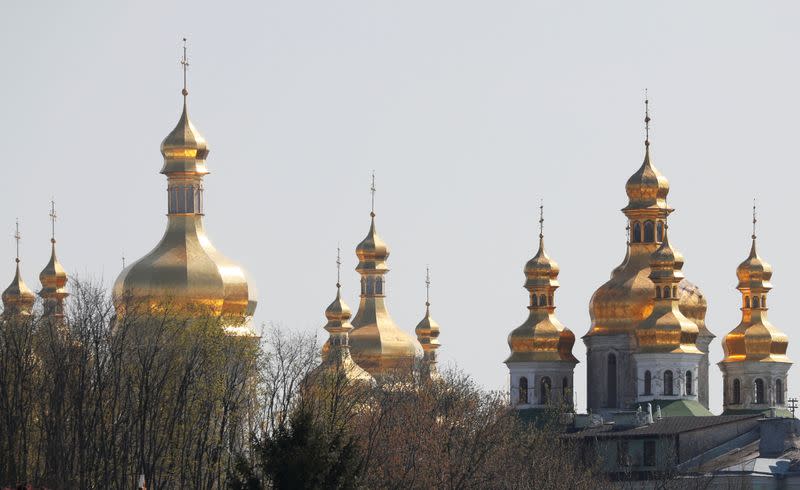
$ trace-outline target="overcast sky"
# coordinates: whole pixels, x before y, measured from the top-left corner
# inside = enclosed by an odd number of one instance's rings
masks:
[[[388,305],[397,324],[410,333],[424,313],[426,264],[432,268],[432,314],[441,326],[441,360],[461,366],[487,388],[506,388],[507,334],[527,318],[523,266],[536,250],[538,200],[544,199],[547,252],[562,266],[556,314],[576,335],[578,406],[585,407],[586,351],[580,339],[589,329],[588,301],[625,255],[624,185],[643,157],[643,92],[650,88],[653,162],[670,179],[670,241],[686,256],[685,275],[702,288],[709,302],[707,325],[717,337],[711,346],[711,411],[721,411],[720,339],[740,321],[735,268],[748,254],[752,198],[758,197],[760,254],[775,267],[770,319],[790,336],[789,357],[800,359],[796,306],[800,288],[795,223],[798,172],[792,142],[797,139],[800,76],[798,2],[677,2],[391,1],[284,1],[240,2],[155,1],[119,2],[4,1],[0,9],[0,139],[4,171],[0,188],[0,257],[6,257],[5,276],[13,277],[13,218],[21,219],[23,272],[29,286],[38,288],[38,273],[48,260],[49,200],[57,199],[59,256],[70,274],[113,282],[121,267],[121,256],[136,260],[158,243],[165,225],[166,195],[158,144],[178,120],[180,105],[180,38],[190,38],[190,117],[211,145],[205,199],[207,232],[219,250],[246,267],[259,288],[256,321],[322,333],[323,311],[335,294],[335,246],[343,247],[345,301],[357,309],[356,246],[369,226],[369,174],[377,171],[377,229],[391,248]],[[790,397],[800,393],[793,376],[788,385]]]

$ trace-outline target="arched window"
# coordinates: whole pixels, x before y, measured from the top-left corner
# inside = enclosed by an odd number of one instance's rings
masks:
[[[764,308],[768,307],[767,306],[766,301],[766,297],[767,296],[763,295],[761,297],[761,306]]]
[[[375,293],[379,295],[383,295],[383,281],[381,277],[377,277],[379,278],[376,278],[375,289]]]
[[[765,404],[765,396],[764,383],[762,379],[756,379],[754,384],[755,392],[755,404]]]
[[[543,294],[541,294],[539,300],[540,306],[547,306],[547,299],[545,295]]]
[[[661,289],[660,287],[656,287],[656,299],[660,299],[662,298]]]
[[[759,308],[759,300],[758,296],[753,296],[752,300],[752,304],[753,308]]]
[[[642,234],[641,225],[638,221],[633,224],[633,232],[632,243],[640,243],[642,240]]]
[[[741,404],[741,384],[739,379],[734,379],[733,382],[733,392],[732,396],[733,400],[733,404],[736,405]]]
[[[368,295],[370,295],[374,294],[374,278],[370,277],[367,278],[366,287],[366,291]]]
[[[528,379],[525,377],[521,377],[519,381],[519,404],[528,404]]]
[[[693,385],[693,378],[692,373],[691,371],[687,371],[685,375],[686,387],[686,394],[688,395],[692,395]]]
[[[663,375],[664,379],[664,386],[663,391],[664,395],[674,395],[673,382],[673,372],[670,370],[666,370]]]
[[[538,297],[536,294],[532,294],[531,299],[531,305],[534,307],[538,306]]]
[[[362,295],[366,294],[366,278],[361,277],[361,293]]]
[[[782,404],[784,403],[783,396],[784,398],[783,391],[783,384],[781,379],[776,379],[775,384],[775,391],[776,393],[775,400],[777,404]]]
[[[659,221],[657,225],[657,241],[662,243],[663,239],[664,230],[664,226],[663,222]]]
[[[567,377],[562,378],[562,397],[565,402],[570,403],[571,403],[571,399],[569,385],[569,381]]]
[[[644,222],[644,242],[650,243],[655,241],[655,236],[654,223],[649,220]]]
[[[550,377],[542,377],[540,383],[540,404],[550,404],[551,385],[552,385]]]
[[[750,308],[751,304],[750,302],[750,298],[749,296],[745,296],[745,308]]]
[[[644,394],[647,395],[651,395],[652,393],[652,377],[651,373],[648,369],[644,374]]]
[[[610,408],[617,408],[617,359],[615,354],[612,353],[608,355],[607,362],[607,390],[606,390],[608,398],[607,405]]]
[[[663,290],[663,296],[664,298],[669,299],[670,297],[670,288],[669,286],[665,286]]]

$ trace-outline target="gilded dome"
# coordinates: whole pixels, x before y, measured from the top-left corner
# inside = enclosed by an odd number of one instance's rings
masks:
[[[371,215],[371,222],[368,234],[356,247],[356,254],[359,260],[357,270],[388,270],[386,263],[390,253],[388,246],[380,237],[376,232],[374,211]]]
[[[641,166],[628,180],[626,184],[626,192],[629,199],[629,203],[627,209],[643,209],[654,208],[659,209],[666,208],[666,200],[669,189],[669,183],[666,177],[661,174],[658,170],[651,162],[648,143],[646,147],[644,160]]]
[[[40,273],[39,278],[43,288],[41,295],[45,296],[53,294],[64,294],[67,281],[67,275],[64,268],[58,260],[56,255],[55,244],[55,239],[51,239],[51,256],[49,261],[45,267]]]
[[[429,350],[438,348],[440,345],[438,338],[440,334],[440,329],[439,324],[430,316],[430,303],[426,302],[426,310],[425,315],[415,328],[415,331],[418,341],[424,350]]]
[[[539,249],[534,257],[528,261],[524,269],[526,280],[524,288],[528,290],[530,299],[528,308],[529,314],[525,322],[510,333],[507,340],[512,354],[506,359],[505,363],[540,361],[557,361],[578,362],[572,353],[572,348],[575,342],[575,336],[555,315],[554,293],[559,286],[557,279],[559,272],[558,264],[546,254],[542,235],[540,235]]]
[[[726,335],[723,342],[724,357],[723,362],[736,362],[747,361],[791,363],[786,354],[788,346],[788,336],[777,328],[767,319],[767,296],[772,287],[771,281],[772,267],[757,254],[755,235],[753,238],[750,254],[737,268],[738,289],[742,294],[742,319],[739,325]]]
[[[699,333],[698,327],[680,311],[677,298],[675,294],[678,290],[677,286],[683,278],[682,269],[684,263],[683,256],[670,245],[668,235],[665,231],[664,239],[659,247],[651,256],[651,271],[649,277],[654,284],[655,299],[653,309],[649,316],[637,326],[635,331],[639,352],[678,352],[700,354],[696,344]]]
[[[123,270],[114,284],[115,303],[119,312],[124,312],[126,305],[137,306],[143,303],[153,309],[176,308],[194,314],[209,314],[222,317],[228,334],[249,336],[255,335],[249,323],[256,306],[255,291],[243,268],[218,252],[206,234],[203,223],[202,179],[208,172],[205,162],[208,152],[207,143],[188,118],[185,89],[183,111],[177,125],[161,144],[164,163],[161,173],[166,174],[168,182],[168,217],[167,228],[161,240],[152,251]]]
[[[10,284],[2,293],[2,301],[6,312],[19,312],[25,314],[29,314],[35,301],[35,295],[27,286],[22,278],[20,270],[19,259],[16,259],[16,268],[15,275]]]

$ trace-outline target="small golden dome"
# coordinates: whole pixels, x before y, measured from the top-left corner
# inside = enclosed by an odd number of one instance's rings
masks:
[[[44,297],[55,294],[66,294],[65,288],[67,281],[67,275],[63,267],[57,258],[55,248],[56,239],[51,239],[51,256],[49,261],[40,274],[39,278],[42,285],[42,290],[39,294]]]
[[[639,324],[635,331],[638,343],[639,352],[676,352],[701,354],[696,345],[699,329],[696,324],[686,317],[679,308],[678,285],[683,279],[682,268],[684,264],[683,257],[680,253],[670,245],[666,229],[664,239],[659,248],[651,255],[651,272],[649,277],[654,284],[656,296],[651,314]]]
[[[425,315],[415,328],[415,332],[419,343],[425,351],[435,349],[441,346],[438,339],[440,332],[439,324],[434,320],[432,318],[430,314],[430,303],[426,301],[426,310]]]
[[[209,173],[205,161],[209,152],[209,148],[205,139],[194,126],[188,116],[187,102],[184,96],[183,112],[176,126],[161,143],[161,152],[164,158],[164,164],[161,170],[162,175],[177,172],[193,173],[203,175]]]
[[[351,311],[348,305],[341,299],[340,285],[337,283],[337,292],[334,301],[326,308],[325,313],[328,322],[324,327],[326,331],[331,332],[334,330],[337,332],[351,331],[353,327],[349,324],[349,320],[351,317]]]
[[[753,236],[750,253],[746,259],[738,266],[736,271],[739,282],[737,288],[759,288],[772,289],[770,281],[773,271],[771,266],[758,255],[756,247],[756,240]]]
[[[722,362],[739,362],[746,361],[791,363],[786,354],[788,346],[788,336],[777,328],[768,320],[767,296],[772,287],[771,281],[772,269],[768,263],[759,257],[756,248],[756,239],[754,234],[749,256],[737,267],[738,289],[742,294],[742,319],[739,325],[726,335],[723,342],[725,356]]]
[[[629,203],[625,210],[644,209],[661,209],[666,208],[666,200],[669,189],[669,183],[666,177],[661,174],[651,162],[648,143],[646,147],[644,160],[641,166],[628,180],[626,184],[626,192],[629,199]]]
[[[559,286],[557,279],[559,272],[558,264],[548,256],[545,250],[543,237],[540,233],[539,249],[536,254],[526,265],[524,271],[526,278],[524,288],[529,291],[529,315],[525,322],[510,333],[507,340],[512,354],[506,359],[505,363],[540,361],[557,361],[578,362],[572,353],[576,336],[555,317],[554,293]]]
[[[17,257],[15,275],[12,281],[2,294],[2,301],[6,312],[18,312],[24,314],[29,314],[35,301],[35,295],[27,286],[22,278],[20,270],[19,260]]]
[[[356,246],[356,254],[359,260],[359,263],[356,269],[357,271],[368,270],[388,270],[386,263],[390,253],[388,246],[379,236],[376,231],[375,222],[375,213],[371,212],[371,224],[367,236]]]

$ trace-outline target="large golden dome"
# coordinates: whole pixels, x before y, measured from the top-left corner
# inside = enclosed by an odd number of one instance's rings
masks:
[[[369,232],[356,248],[356,254],[359,260],[356,270],[361,276],[361,290],[359,308],[352,322],[354,329],[350,335],[351,353],[355,361],[372,375],[376,377],[396,371],[410,371],[417,354],[418,344],[411,336],[399,328],[390,315],[385,304],[386,292],[385,274],[389,271],[386,261],[390,253],[387,245],[377,234],[375,223],[375,214],[373,210],[371,217]]]
[[[739,325],[726,335],[723,342],[725,356],[722,362],[737,362],[746,361],[791,363],[786,355],[788,344],[788,336],[770,323],[767,317],[767,296],[772,287],[771,281],[772,267],[758,255],[756,247],[756,238],[754,233],[750,254],[737,268],[738,289],[742,294],[742,319]]]
[[[168,178],[168,219],[167,228],[161,240],[152,251],[123,270],[114,284],[115,301],[119,311],[123,311],[126,305],[138,306],[141,302],[153,308],[172,307],[186,311],[221,316],[229,333],[237,335],[253,335],[249,322],[257,304],[254,289],[242,267],[226,258],[215,249],[205,232],[203,224],[203,178],[208,172],[205,161],[209,150],[205,140],[189,119],[186,98],[187,92],[184,87],[183,111],[177,125],[162,142],[161,147],[164,163],[161,172]]]
[[[20,270],[20,261],[18,257],[16,260],[16,268],[14,277],[9,285],[2,293],[2,300],[5,313],[13,313],[30,314],[32,308],[35,301],[35,295],[27,286],[22,278]]]
[[[539,249],[533,258],[528,261],[524,269],[526,280],[524,287],[529,293],[529,315],[525,322],[510,333],[507,340],[512,354],[506,359],[505,363],[539,361],[559,361],[578,362],[572,353],[572,348],[575,342],[575,335],[561,323],[555,314],[554,294],[559,285],[557,278],[560,270],[557,263],[546,254],[542,235],[540,233]]]
[[[651,271],[650,263],[651,255],[659,249],[663,235],[663,228],[668,215],[673,211],[666,203],[669,186],[668,181],[651,162],[649,142],[646,142],[644,160],[641,166],[627,182],[626,190],[629,200],[628,204],[622,211],[628,217],[631,235],[627,245],[625,261],[612,271],[611,278],[596,290],[591,299],[589,308],[592,324],[586,336],[624,334],[633,334],[637,325],[651,314],[656,290],[650,277]],[[713,336],[705,327],[706,300],[699,288],[684,278],[678,285],[680,311],[698,326],[701,335]]]

